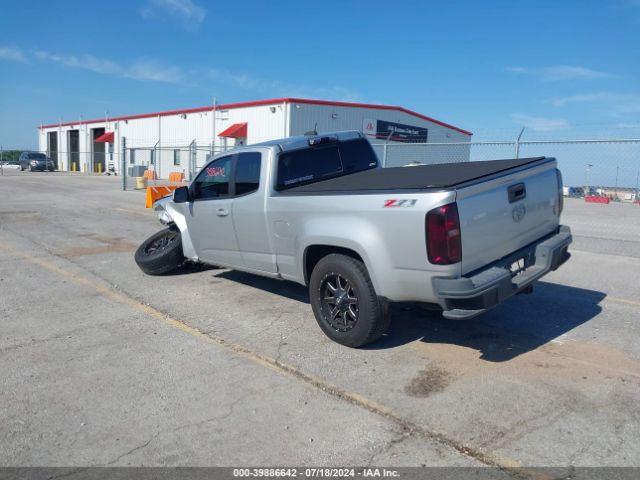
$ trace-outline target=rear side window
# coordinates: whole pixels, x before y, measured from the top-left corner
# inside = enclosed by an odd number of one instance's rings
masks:
[[[282,153],[279,158],[276,190],[283,190],[301,185],[312,183],[322,180],[369,169],[377,167],[377,158],[367,139],[356,139],[327,145],[322,145],[289,152]]]
[[[332,176],[342,171],[342,166],[337,145],[332,145],[309,148],[290,152],[286,152],[280,155],[278,166],[278,176],[277,189],[283,189],[290,188],[298,185],[320,180],[327,177]]]

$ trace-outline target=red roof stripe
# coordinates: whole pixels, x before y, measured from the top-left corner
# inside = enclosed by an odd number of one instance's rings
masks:
[[[214,109],[219,110],[270,105],[282,103],[296,103],[316,105],[337,106],[343,107],[366,108],[384,110],[393,110],[402,112],[445,127],[467,135],[473,135],[471,132],[404,108],[399,106],[395,106],[371,104],[305,99],[295,98],[281,98],[277,99],[262,100],[221,105],[217,105]],[[173,110],[109,118],[108,121],[120,121],[154,117],[163,116],[205,112],[213,110],[212,106],[187,109]],[[38,128],[48,128],[105,122],[105,118],[98,119],[86,120],[79,122],[70,122],[64,123],[43,125]]]

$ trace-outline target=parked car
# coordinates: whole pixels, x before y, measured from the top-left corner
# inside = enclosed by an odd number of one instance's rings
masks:
[[[20,166],[20,170],[22,171],[28,168],[31,171],[43,171],[47,170],[51,172],[55,170],[55,166],[52,160],[43,153],[35,152],[24,152],[20,155],[19,162]]]
[[[330,339],[354,348],[378,339],[389,326],[388,302],[397,301],[425,302],[440,308],[447,319],[468,319],[480,314],[520,292],[531,292],[534,282],[569,259],[568,247],[572,240],[569,228],[559,223],[563,205],[562,179],[555,158],[534,158],[415,166],[411,168],[381,168],[369,141],[357,132],[343,132],[305,137],[295,137],[238,148],[219,155],[203,167],[192,183],[153,204],[165,229],[147,239],[135,253],[135,261],[144,272],[154,275],[167,273],[188,260],[227,267],[259,275],[296,282],[308,286],[311,306],[319,326]]]

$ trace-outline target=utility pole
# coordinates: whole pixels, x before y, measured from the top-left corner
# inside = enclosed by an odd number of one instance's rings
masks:
[[[3,147],[4,146],[0,145],[0,175],[2,175],[4,174],[3,169]]]
[[[215,156],[216,152],[215,150],[216,148],[216,121],[217,103],[217,99],[214,95],[213,99],[212,118],[212,132],[211,153],[210,151],[211,156]]]
[[[122,190],[126,191],[127,187],[127,183],[126,160],[126,137],[122,136],[121,139],[121,157],[120,162],[121,166],[121,170]]]

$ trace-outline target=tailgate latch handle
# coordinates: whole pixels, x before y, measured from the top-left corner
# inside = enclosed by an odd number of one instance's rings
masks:
[[[524,183],[519,183],[508,187],[508,195],[509,203],[513,203],[520,200],[526,198],[526,188]]]

